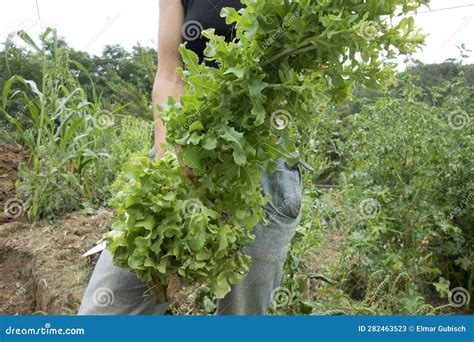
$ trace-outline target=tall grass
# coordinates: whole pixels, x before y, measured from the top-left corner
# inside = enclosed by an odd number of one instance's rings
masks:
[[[49,28],[40,37],[40,46],[24,31],[18,32],[18,36],[36,52],[42,63],[42,78],[40,87],[34,82],[17,75],[8,80],[3,87],[1,113],[16,129],[16,133],[32,155],[32,165],[21,165],[19,172],[18,192],[25,198],[25,206],[29,219],[34,221],[40,218],[51,217],[62,211],[78,209],[84,199],[84,188],[83,175],[88,165],[93,161],[111,157],[106,153],[98,152],[97,145],[99,140],[111,134],[113,127],[114,113],[106,113],[101,110],[98,98],[92,84],[92,99],[88,98],[86,93],[78,82],[76,76],[70,72],[69,64],[73,64],[88,76],[87,71],[81,64],[69,60],[66,50],[58,49],[56,30]],[[22,118],[17,118],[10,110],[13,106],[13,101],[24,103],[27,109]]]

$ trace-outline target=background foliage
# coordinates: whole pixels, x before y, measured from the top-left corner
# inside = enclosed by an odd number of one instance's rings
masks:
[[[473,237],[472,129],[474,66],[463,64],[462,60],[453,59],[439,65],[424,65],[416,61],[396,76],[396,84],[385,90],[370,90],[356,84],[350,105],[329,105],[319,110],[318,119],[302,133],[306,134],[298,148],[317,172],[305,174],[305,195],[304,220],[293,243],[282,285],[284,296],[274,303],[274,314],[432,314],[454,310],[447,300],[450,288],[462,287],[473,293]],[[18,189],[32,219],[54,218],[64,212],[86,208],[105,206],[110,195],[110,186],[123,164],[133,154],[144,155],[151,145],[151,134],[149,98],[156,62],[155,51],[137,46],[130,53],[117,46],[108,46],[100,57],[74,50],[51,33],[44,35],[39,49],[19,47],[11,41],[5,42],[0,55],[0,79],[2,98],[1,143],[22,143],[37,161],[21,167]],[[314,269],[311,261],[314,255],[328,248],[327,234],[335,234],[340,241],[340,254]],[[214,307],[206,289],[200,288],[196,298],[196,308],[211,313]]]

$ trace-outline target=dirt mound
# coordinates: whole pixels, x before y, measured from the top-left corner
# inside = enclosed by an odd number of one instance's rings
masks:
[[[29,152],[19,145],[0,145],[0,210],[0,224],[9,221],[10,219],[5,212],[5,204],[10,200],[15,199],[15,184],[17,177],[18,168],[21,162],[28,162],[29,158]]]
[[[0,251],[0,274],[2,274],[2,279],[0,282],[0,314],[10,314],[27,315],[34,311],[34,299],[32,295],[32,288],[31,271],[30,256],[8,248],[3,247]]]
[[[88,281],[93,265],[88,259],[83,258],[82,254],[95,245],[110,225],[113,217],[109,214],[104,213],[92,216],[77,213],[68,215],[53,223],[44,222],[33,224],[22,222],[13,222],[0,225],[0,272],[2,276],[0,280],[0,315],[24,315],[42,313],[53,315],[75,314],[79,307],[83,292]]]

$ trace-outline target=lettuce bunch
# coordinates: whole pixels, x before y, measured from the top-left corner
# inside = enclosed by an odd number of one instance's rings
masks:
[[[414,28],[412,17],[406,16],[429,0],[242,0],[247,7],[239,11],[225,7],[221,14],[229,24],[236,24],[236,40],[229,42],[209,29],[202,32],[209,40],[205,53],[206,59],[218,63],[219,69],[199,64],[198,56],[184,45],[179,48],[186,68],[179,70],[185,83],[185,93],[179,100],[169,99],[168,104],[159,109],[168,130],[167,140],[170,146],[182,148],[178,160],[170,150],[162,160],[151,162],[144,157],[127,163],[114,186],[115,194],[112,204],[118,211],[113,231],[106,236],[116,265],[133,269],[140,278],[151,284],[165,284],[176,274],[187,280],[207,283],[216,298],[221,298],[230,291],[230,285],[242,280],[250,265],[250,259],[242,253],[242,245],[253,240],[252,229],[258,222],[267,222],[262,207],[270,200],[262,195],[260,180],[263,171],[274,171],[278,157],[293,165],[298,158],[297,142],[304,139],[305,123],[317,119],[322,106],[329,101],[340,102],[350,98],[354,84],[358,83],[377,88],[384,87],[391,79],[394,69],[393,61],[398,55],[413,52],[425,38]],[[197,184],[188,179],[182,166],[189,166],[199,178]]]

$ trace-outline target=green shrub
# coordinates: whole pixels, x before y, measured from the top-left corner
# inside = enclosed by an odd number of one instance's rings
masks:
[[[110,197],[110,187],[116,178],[124,164],[135,156],[147,154],[151,147],[153,128],[152,123],[132,116],[126,116],[116,122],[111,134],[105,134],[99,137],[97,144],[97,150],[105,152],[104,157],[95,160],[90,164],[85,173],[84,180],[89,198],[95,203],[101,205],[105,205],[108,201]]]
[[[347,267],[351,269],[352,280],[357,279],[361,288],[367,290],[369,275],[382,269],[382,279],[388,275],[392,281],[403,272],[410,276],[398,290],[403,293],[422,297],[434,289],[433,284],[441,276],[450,280],[454,286],[461,286],[472,290],[472,270],[469,263],[473,257],[472,244],[474,221],[472,215],[472,155],[473,149],[472,128],[468,125],[462,129],[456,129],[446,120],[440,118],[436,111],[423,104],[405,100],[391,100],[385,99],[365,108],[359,113],[349,118],[347,126],[351,128],[348,140],[343,147],[343,152],[348,160],[347,171],[343,174],[345,199],[347,206],[344,211],[345,225],[350,227],[349,244],[351,260]]]

